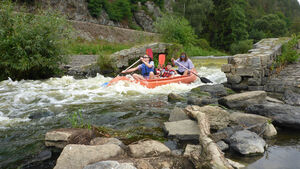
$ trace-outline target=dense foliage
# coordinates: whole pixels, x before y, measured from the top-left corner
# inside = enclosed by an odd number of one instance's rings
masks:
[[[299,36],[293,35],[292,35],[291,39],[285,44],[283,45],[282,50],[282,55],[278,56],[277,59],[277,63],[281,64],[279,65],[284,65],[288,63],[292,63],[298,61],[299,57],[300,57],[300,53],[297,53],[297,51],[293,49],[295,48],[295,47],[298,43],[300,39],[300,34]]]
[[[287,36],[291,33],[300,31],[300,6],[297,0],[228,0],[182,0],[176,2],[174,5],[174,11],[189,20],[199,38],[203,38],[209,41],[213,47],[233,52],[242,51],[248,47],[245,46],[250,45],[248,38],[256,42],[263,38]]]
[[[7,2],[0,2],[0,76],[0,80],[6,79],[9,77],[13,79],[37,79],[50,77],[59,72],[58,65],[66,60],[65,56],[66,52],[67,39],[70,37],[68,25],[65,19],[56,14],[48,12],[39,13],[39,15],[35,15],[13,12],[13,7],[11,3]]]

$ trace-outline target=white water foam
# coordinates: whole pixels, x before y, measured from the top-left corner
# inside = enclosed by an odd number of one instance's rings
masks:
[[[109,82],[112,78],[105,77],[99,74],[97,77],[77,80],[70,76],[64,76],[60,78],[51,78],[47,80],[30,80],[12,81],[11,79],[0,82],[0,126],[5,126],[20,121],[28,121],[28,117],[32,112],[44,110],[49,112],[62,111],[64,110],[64,106],[91,103],[101,103],[126,100],[134,100],[146,97],[154,97],[157,95],[166,95],[172,92],[175,93],[182,93],[190,91],[191,89],[203,84],[199,79],[195,82],[191,84],[170,84],[157,87],[152,90],[138,84],[121,81],[111,86],[105,87],[100,86],[105,82]],[[220,83],[226,80],[225,75],[217,68],[207,68],[203,67],[198,70],[200,76],[205,77],[216,83]]]

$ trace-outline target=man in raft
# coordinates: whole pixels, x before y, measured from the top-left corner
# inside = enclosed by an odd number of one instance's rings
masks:
[[[133,72],[139,70],[141,70],[141,75],[139,74],[133,74],[133,78],[136,80],[155,79],[154,78],[154,63],[151,58],[147,55],[142,56],[140,59],[143,63],[134,68],[129,69],[125,71],[122,71],[122,73],[128,73]]]

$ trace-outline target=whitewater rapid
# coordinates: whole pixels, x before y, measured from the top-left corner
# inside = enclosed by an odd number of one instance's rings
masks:
[[[65,107],[72,105],[78,105],[90,103],[99,104],[105,104],[105,102],[117,102],[127,100],[138,100],[142,98],[148,98],[155,97],[155,95],[166,95],[172,92],[175,93],[182,93],[190,91],[191,89],[203,84],[199,79],[195,82],[191,84],[170,84],[157,87],[153,89],[149,89],[138,84],[125,82],[120,82],[114,85],[106,87],[101,86],[104,82],[109,82],[112,78],[101,76],[103,75],[97,75],[96,77],[84,79],[75,79],[71,76],[64,76],[60,78],[52,78],[45,80],[28,80],[14,81],[10,79],[0,82],[0,129],[15,125],[16,124],[22,122],[30,121],[29,115],[38,111],[45,111],[52,115],[58,116],[62,116],[66,113]],[[223,83],[226,79],[224,73],[221,72],[219,68],[210,68],[202,67],[198,69],[199,75],[207,78],[211,80],[215,83]]]

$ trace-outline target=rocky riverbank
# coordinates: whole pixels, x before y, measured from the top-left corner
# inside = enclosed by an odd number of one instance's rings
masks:
[[[176,146],[172,146],[153,140],[141,140],[131,143],[124,143],[113,136],[109,137],[100,133],[96,130],[78,129],[58,129],[48,132],[45,138],[46,146],[55,147],[63,150],[56,162],[55,168],[64,168],[67,166],[72,166],[72,168],[85,168],[87,169],[100,167],[113,168],[205,168],[241,168],[245,166],[224,157],[225,153],[237,153],[243,156],[255,156],[264,153],[267,149],[267,141],[270,141],[277,133],[276,129],[279,127],[285,127],[295,129],[299,129],[300,116],[299,115],[300,110],[298,106],[288,104],[290,101],[284,98],[281,100],[267,96],[270,94],[263,91],[255,91],[239,93],[235,93],[222,85],[206,85],[195,88],[191,91],[184,95],[169,94],[168,100],[180,106],[170,110],[169,120],[164,123],[164,129],[167,138],[174,141]],[[180,108],[181,102],[190,104],[184,108]]]

